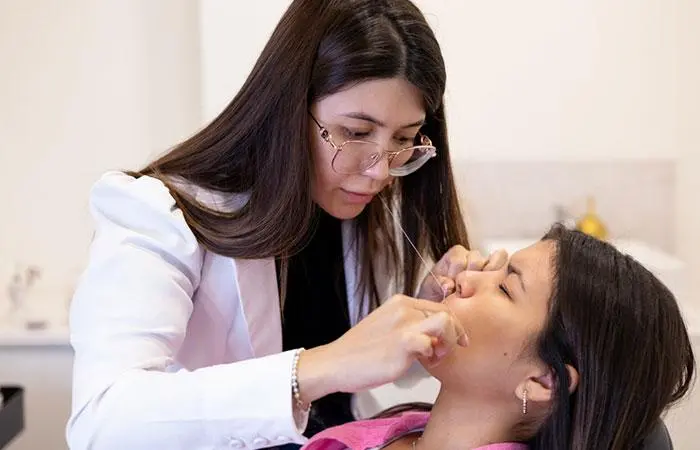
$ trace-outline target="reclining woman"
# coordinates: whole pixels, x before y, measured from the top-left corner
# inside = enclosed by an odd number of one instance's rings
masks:
[[[464,272],[457,276],[458,292],[445,300],[467,331],[470,345],[454,349],[436,365],[430,365],[430,355],[423,355],[422,363],[441,383],[441,390],[430,414],[416,405],[397,408],[373,420],[356,422],[332,428],[314,437],[304,448],[308,450],[352,449],[419,450],[463,449],[630,450],[640,445],[666,409],[687,394],[696,368],[690,340],[674,295],[652,274],[630,257],[622,254],[612,246],[575,231],[556,226],[540,242],[513,255],[509,263],[496,272]]]

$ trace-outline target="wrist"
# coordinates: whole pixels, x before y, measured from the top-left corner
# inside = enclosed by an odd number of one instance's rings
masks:
[[[332,362],[331,354],[327,346],[321,346],[309,350],[305,350],[300,353],[296,373],[300,399],[303,403],[308,405],[314,401],[327,395],[338,391],[335,378],[336,371]]]

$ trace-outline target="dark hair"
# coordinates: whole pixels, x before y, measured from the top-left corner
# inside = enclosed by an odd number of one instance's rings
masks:
[[[631,257],[623,254],[612,246],[582,233],[555,225],[543,239],[556,242],[554,291],[549,303],[549,316],[545,327],[537,339],[536,346],[540,359],[552,368],[555,376],[555,398],[544,423],[520,423],[518,434],[528,429],[530,450],[629,450],[638,448],[650,433],[665,410],[684,396],[690,390],[695,370],[695,362],[691,342],[674,296],[656,277]],[[397,406],[379,414],[377,418],[389,417],[408,411],[429,411],[431,405],[418,403]],[[580,378],[576,391],[569,393],[570,379],[566,364],[578,369]]]
[[[423,95],[427,118],[421,132],[430,137],[440,154],[414,174],[397,180],[380,195],[387,199],[396,196],[400,199],[400,215],[403,227],[422,253],[436,260],[454,244],[468,245],[467,235],[456,192],[450,162],[443,101],[446,79],[445,66],[437,40],[419,9],[408,0],[294,0],[282,17],[242,88],[232,101],[212,123],[139,172],[129,172],[135,176],[146,175],[158,177],[169,187],[188,224],[202,245],[218,254],[241,258],[281,257],[286,274],[285,259],[303,248],[313,230],[315,207],[310,196],[311,164],[308,109],[316,101],[360,82],[375,79],[402,77],[417,87]],[[400,252],[393,224],[382,207],[380,197],[375,199],[356,220],[356,244],[362,269],[360,287],[363,292],[369,289],[371,308],[379,303],[373,272],[372,257],[380,246],[389,249],[390,266],[402,277],[404,293],[410,293],[417,285],[419,260],[412,251]],[[220,193],[247,193],[251,197],[244,207],[234,212],[217,211],[202,204],[172,183],[174,178]]]
[[[538,356],[554,370],[556,393],[551,413],[530,444],[532,449],[611,450],[627,450],[637,448],[651,431],[663,412],[686,394],[691,386],[695,368],[692,346],[680,311],[673,295],[656,277],[633,258],[620,252],[611,245],[581,233],[556,225],[544,238],[556,242],[555,287],[550,304],[549,320],[538,341]],[[567,363],[577,369],[581,376],[577,389],[570,396]]]

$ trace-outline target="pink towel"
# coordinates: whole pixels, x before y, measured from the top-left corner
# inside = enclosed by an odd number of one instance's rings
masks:
[[[429,413],[419,412],[410,412],[399,416],[385,419],[358,421],[328,429],[316,435],[304,446],[301,450],[365,450],[378,447],[397,437],[410,432],[422,430],[428,421]],[[473,450],[527,450],[527,446],[520,443],[500,443],[481,447]]]

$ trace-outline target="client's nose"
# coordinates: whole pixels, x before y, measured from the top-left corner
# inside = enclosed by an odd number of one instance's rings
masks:
[[[455,285],[456,293],[459,297],[466,298],[473,296],[481,289],[489,285],[496,285],[502,282],[507,274],[507,264],[504,264],[502,268],[497,270],[482,272],[484,271],[473,271],[467,270],[459,273],[455,278]]]

